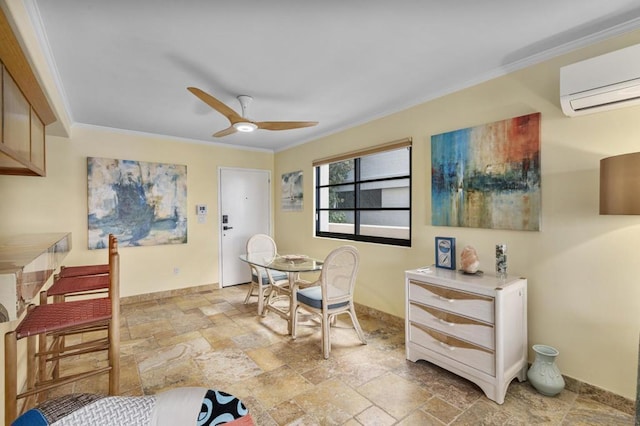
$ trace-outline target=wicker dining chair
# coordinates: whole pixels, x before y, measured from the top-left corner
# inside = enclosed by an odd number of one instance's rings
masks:
[[[252,279],[244,303],[247,304],[252,296],[257,296],[258,302],[257,315],[264,315],[265,311],[265,304],[272,292],[282,292],[287,290],[289,285],[288,273],[273,271],[250,264],[249,265]],[[275,241],[269,236],[265,234],[255,234],[247,240],[246,251],[248,255],[255,254],[260,254],[267,258],[274,258],[277,254],[277,249]]]
[[[298,316],[300,308],[321,318],[322,348],[323,355],[325,359],[329,358],[331,347],[330,328],[336,317],[341,314],[349,315],[359,338],[363,344],[366,344],[365,337],[356,315],[353,296],[359,264],[359,253],[355,247],[347,245],[335,249],[326,256],[317,285],[312,285],[297,291],[296,302],[292,318],[292,337],[296,339]]]

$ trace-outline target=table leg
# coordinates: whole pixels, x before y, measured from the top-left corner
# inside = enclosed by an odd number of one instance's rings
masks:
[[[289,273],[289,277],[290,301],[288,323],[288,332],[290,336],[292,333],[293,321],[295,320],[294,316],[294,312],[297,302],[297,280],[295,279],[296,275],[295,273]]]

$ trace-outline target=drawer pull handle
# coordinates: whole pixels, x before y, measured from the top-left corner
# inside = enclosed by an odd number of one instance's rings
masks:
[[[453,346],[448,345],[442,342],[439,342],[440,345],[444,348],[450,351],[456,350],[455,349],[455,347]]]
[[[437,298],[441,300],[449,303],[453,303],[455,300],[456,299],[452,299],[441,296],[437,296]]]
[[[452,327],[456,324],[455,323],[446,321],[443,319],[439,319],[440,323],[441,323],[448,326]]]

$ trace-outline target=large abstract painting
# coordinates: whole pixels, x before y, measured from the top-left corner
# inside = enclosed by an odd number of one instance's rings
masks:
[[[540,112],[496,122],[431,136],[432,180],[432,224],[436,226],[451,226],[534,231],[540,230],[541,195],[540,174]]]
[[[89,249],[107,248],[108,236],[112,232],[118,239],[119,246],[145,246],[167,244],[179,244],[187,242],[187,171],[185,165],[168,164],[112,159],[88,157],[87,161],[88,183],[88,243]]]
[[[303,171],[294,171],[296,172],[284,173],[281,177],[281,205],[282,211],[303,211]]]

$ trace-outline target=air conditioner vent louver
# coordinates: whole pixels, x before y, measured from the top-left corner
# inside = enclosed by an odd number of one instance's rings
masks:
[[[574,116],[640,104],[640,45],[636,45],[560,68],[560,84],[561,106],[564,113],[569,116]]]

